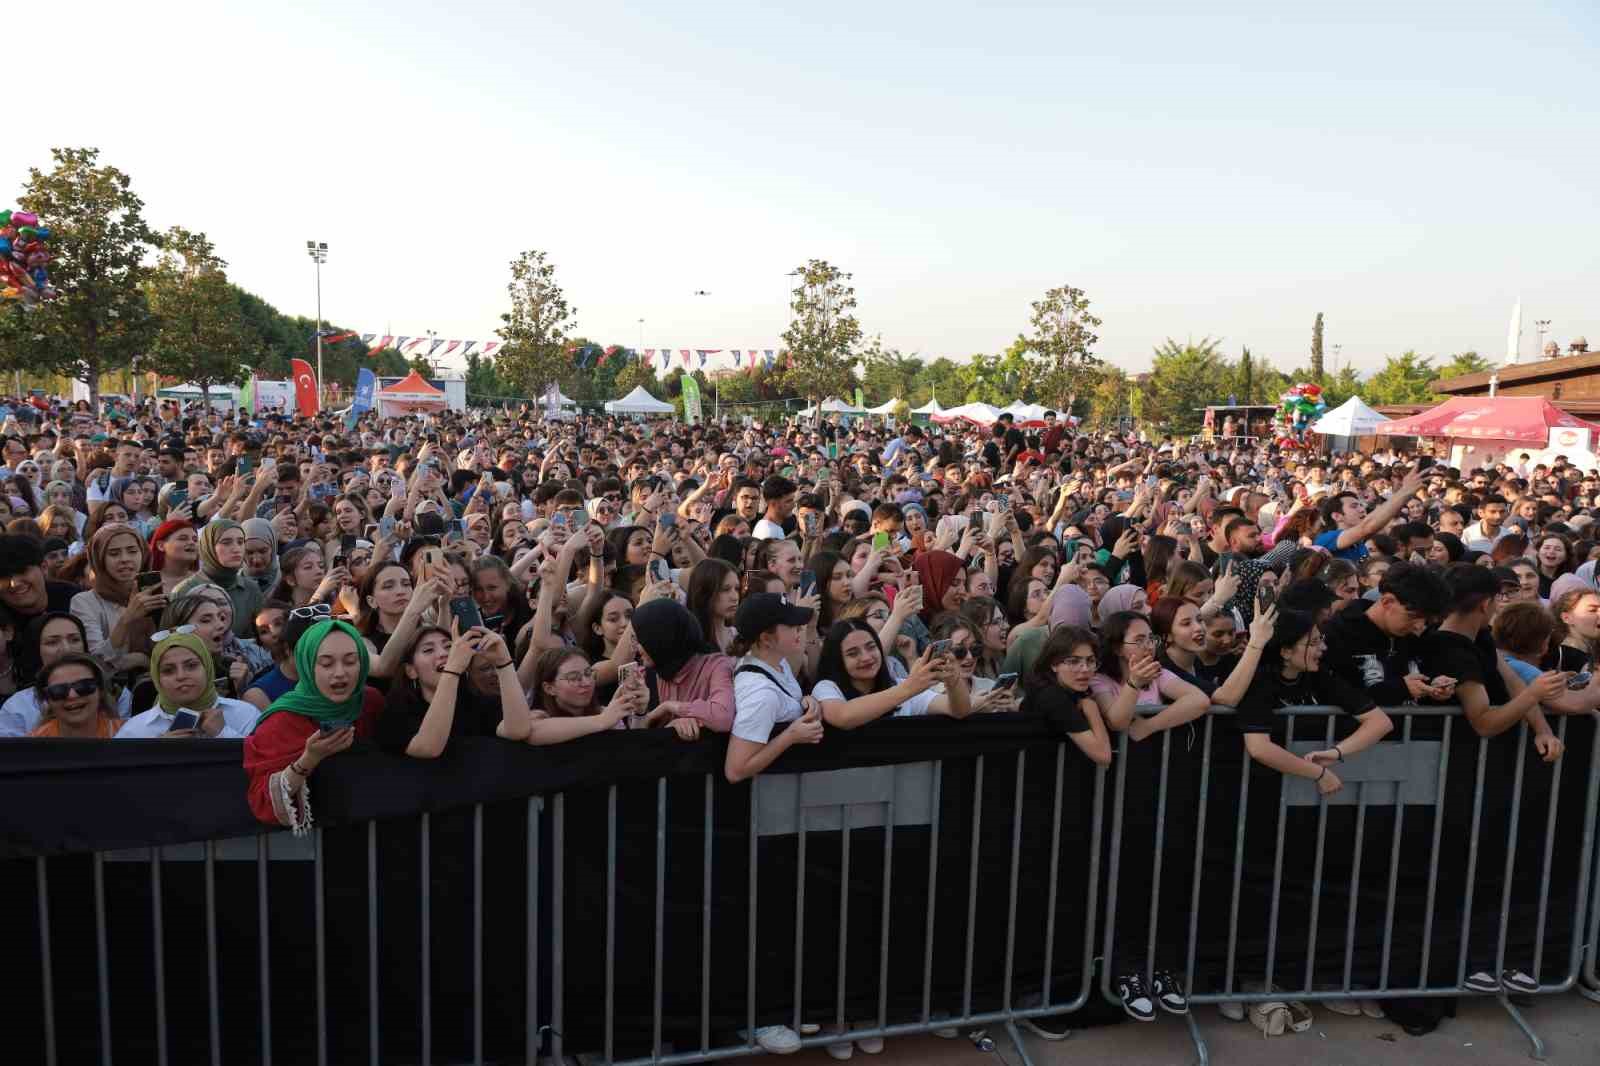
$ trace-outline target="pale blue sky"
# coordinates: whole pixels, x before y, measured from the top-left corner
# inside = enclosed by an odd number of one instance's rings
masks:
[[[1030,301],[1057,283],[1084,287],[1104,321],[1098,355],[1137,370],[1161,338],[1212,335],[1288,366],[1304,362],[1313,314],[1327,313],[1328,343],[1364,370],[1397,351],[1503,353],[1510,306],[1521,293],[1531,356],[1534,318],[1552,318],[1557,339],[1584,332],[1600,345],[1600,108],[1600,16],[1592,3],[1468,4],[1353,1],[1312,14],[1282,3],[828,4],[537,5],[61,3],[31,103],[16,112],[0,158],[0,188],[16,188],[53,145],[94,145],[133,176],[153,225],[182,224],[211,234],[239,282],[292,313],[314,310],[307,237],[332,245],[323,287],[325,315],[363,331],[490,340],[505,302],[506,263],[523,248],[547,249],[590,337],[610,342],[649,347],[775,347],[786,320],[786,272],[813,255],[854,272],[864,329],[927,357],[999,350],[1026,325]]]

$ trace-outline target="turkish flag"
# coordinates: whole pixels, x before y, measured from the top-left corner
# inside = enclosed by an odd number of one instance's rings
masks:
[[[304,417],[314,417],[319,411],[318,389],[313,369],[305,360],[293,359],[291,365],[299,414]]]

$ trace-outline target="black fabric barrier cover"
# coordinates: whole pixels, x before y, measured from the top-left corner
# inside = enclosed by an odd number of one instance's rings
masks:
[[[608,885],[615,885],[613,1054],[648,1055],[656,992],[657,782],[666,789],[661,978],[663,1038],[679,1051],[700,1046],[701,978],[708,971],[711,1046],[734,1043],[747,1018],[752,786],[722,780],[720,739],[684,744],[660,732],[603,735],[551,749],[461,741],[431,764],[354,751],[324,764],[314,788],[324,843],[329,1044],[333,1062],[367,1061],[369,1017],[367,821],[376,824],[378,1026],[384,1062],[420,1059],[423,878],[429,890],[433,1060],[470,1058],[474,887],[483,894],[483,1013],[487,1055],[519,1062],[526,1019],[528,919],[537,922],[537,1020],[551,1022],[557,864],[559,857],[564,1051],[604,1049]],[[806,833],[803,883],[795,834],[756,840],[756,1023],[792,1020],[799,939],[801,1017],[829,1024],[842,994],[846,1021],[876,1021],[882,976],[891,1023],[920,1018],[930,938],[933,1012],[958,1013],[969,993],[974,1012],[1001,1008],[1010,949],[1013,1004],[1052,978],[1052,1003],[1078,995],[1091,893],[1105,911],[1114,774],[1101,778],[1074,747],[1021,719],[889,721],[784,756],[780,772],[940,760],[938,824],[896,826],[886,870],[886,830],[866,827],[840,831]],[[28,740],[0,747],[0,810],[5,821],[0,903],[10,920],[10,1041],[16,1061],[41,1061],[43,1035],[36,863],[25,856],[246,835],[259,829],[244,809],[237,746],[213,742],[115,742],[97,747]],[[1252,770],[1248,809],[1238,810],[1239,740],[1218,727],[1202,838],[1198,836],[1200,746],[1172,745],[1156,960],[1181,967],[1187,955],[1194,854],[1202,855],[1195,991],[1218,990],[1226,957],[1235,827],[1247,825],[1236,979],[1263,977],[1279,796],[1275,776]],[[1310,957],[1316,982],[1341,981],[1349,905],[1356,905],[1352,974],[1358,984],[1377,981],[1396,808],[1368,806],[1356,849],[1356,808],[1329,809],[1317,923],[1310,921],[1318,809],[1288,809],[1275,967],[1279,984],[1299,985]],[[1506,960],[1528,969],[1541,931],[1543,978],[1558,981],[1569,963],[1593,725],[1574,720],[1562,771],[1551,877],[1541,869],[1553,773],[1532,759],[1525,763]],[[1429,983],[1453,984],[1460,943],[1479,742],[1460,727],[1452,738],[1433,923],[1424,915],[1435,808],[1404,807],[1390,983],[1419,980],[1422,942],[1430,937]],[[153,870],[148,862],[104,863],[113,1040],[118,1063],[155,1061]],[[54,1008],[62,1063],[99,1060],[93,873],[89,856],[71,853],[47,861]],[[315,1061],[316,1011],[312,864],[267,863],[274,1062]],[[160,863],[168,1047],[174,1061],[204,1061],[208,1051],[204,868],[197,862]],[[222,1061],[260,1062],[259,920],[255,862],[216,863]],[[1125,790],[1115,964],[1121,969],[1141,962],[1148,933],[1159,745],[1142,744],[1119,763]],[[1516,746],[1505,737],[1487,745],[1469,958],[1494,960]],[[538,819],[537,906],[529,912],[528,795],[544,795]],[[1096,787],[1104,788],[1106,824],[1098,882],[1089,883]],[[702,955],[704,855],[712,847],[710,958]],[[1059,840],[1053,944],[1045,954],[1051,845]],[[474,881],[472,803],[483,803],[481,879]],[[1008,938],[1013,833],[1019,838],[1015,936]],[[1077,1024],[1114,1015],[1096,994]],[[419,811],[431,811],[424,872]],[[1059,756],[1062,818],[1053,822]]]

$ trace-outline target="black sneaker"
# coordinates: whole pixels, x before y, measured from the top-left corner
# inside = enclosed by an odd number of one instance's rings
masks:
[[[1175,974],[1168,970],[1158,969],[1153,972],[1152,987],[1155,1001],[1163,1010],[1176,1015],[1182,1015],[1188,1013],[1188,1003],[1181,984]]]
[[[1498,993],[1501,989],[1500,982],[1491,974],[1487,971],[1480,970],[1469,975],[1463,983],[1463,988],[1468,991],[1491,994]]]
[[[1509,993],[1535,994],[1539,987],[1538,982],[1524,972],[1517,969],[1506,969],[1502,975],[1502,987]]]
[[[1118,991],[1122,1006],[1127,1014],[1136,1021],[1147,1022],[1153,1021],[1155,1016],[1155,1008],[1145,986],[1142,974],[1132,973],[1118,977]]]

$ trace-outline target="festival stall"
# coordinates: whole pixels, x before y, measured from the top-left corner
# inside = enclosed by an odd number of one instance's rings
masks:
[[[1598,425],[1560,410],[1544,396],[1501,396],[1497,397],[1456,397],[1420,414],[1387,422],[1378,432],[1387,437],[1409,436],[1448,439],[1451,443],[1450,465],[1462,471],[1503,462],[1515,464],[1526,454],[1530,463],[1548,463],[1559,455],[1584,469],[1600,465],[1596,450]]]
[[[940,424],[946,424],[961,420],[985,427],[993,424],[1001,413],[1000,409],[989,404],[980,402],[974,402],[947,409],[932,415],[932,420]]]
[[[433,413],[445,410],[449,405],[445,392],[433,386],[414,370],[408,376],[393,384],[378,390],[377,397],[380,417],[393,417],[416,413]]]
[[[868,408],[866,414],[881,416],[893,416],[896,407],[903,401],[897,397],[875,407]]]
[[[865,408],[855,406],[836,397],[832,397],[823,401],[820,406],[821,412],[825,414],[837,414],[853,416],[860,416],[868,413]],[[814,405],[799,412],[801,417],[816,417],[818,408]]]
[[[604,407],[607,413],[645,416],[656,414],[675,414],[674,404],[660,401],[639,385],[623,398],[605,402]]]

